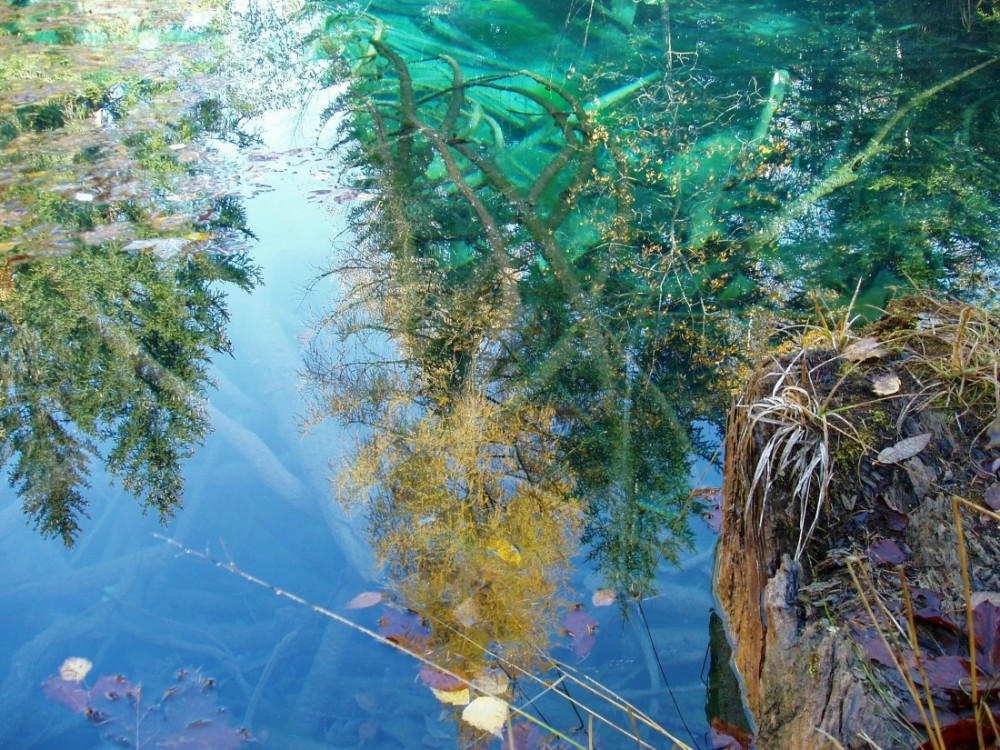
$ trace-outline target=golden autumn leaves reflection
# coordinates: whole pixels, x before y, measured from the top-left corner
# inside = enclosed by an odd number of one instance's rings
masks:
[[[559,607],[559,591],[567,576],[581,522],[581,512],[566,478],[552,471],[552,444],[541,429],[550,414],[514,409],[492,402],[481,393],[466,389],[443,413],[410,414],[405,410],[390,413],[374,427],[341,477],[340,490],[344,498],[368,498],[369,532],[379,559],[383,561],[399,599],[418,611],[431,624],[427,647],[439,664],[471,677],[484,667],[487,647],[498,643],[505,659],[524,666],[537,662],[546,644]]]

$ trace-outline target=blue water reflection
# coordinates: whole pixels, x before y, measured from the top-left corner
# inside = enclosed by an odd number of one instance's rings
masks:
[[[264,282],[253,294],[229,294],[233,356],[217,356],[212,373],[218,385],[208,407],[214,431],[185,467],[186,505],[165,531],[154,518],[138,516],[132,500],[97,470],[91,480],[91,516],[73,550],[40,538],[25,522],[18,499],[6,488],[2,494],[3,565],[0,569],[0,664],[5,665],[0,690],[0,746],[14,748],[99,747],[101,731],[42,696],[41,684],[69,656],[84,656],[95,663],[93,675],[123,674],[155,697],[172,684],[177,668],[198,669],[217,680],[216,698],[232,726],[245,726],[268,747],[452,747],[458,740],[456,722],[423,685],[415,683],[416,663],[339,624],[202,561],[181,554],[151,535],[159,531],[320,605],[337,610],[359,592],[376,588],[372,558],[357,520],[346,518],[330,498],[328,463],[344,448],[344,437],[328,424],[302,435],[297,381],[304,335],[337,293],[331,282],[313,283],[331,255],[331,238],[342,236],[344,206],[328,193],[331,166],[325,154],[312,149],[314,129],[299,112],[265,121],[266,144],[246,158],[245,187],[250,228],[260,238],[254,249]],[[673,694],[694,733],[704,732],[704,689],[700,681],[707,642],[711,536],[706,532],[684,571],[661,565],[660,595],[643,603],[649,633],[635,616],[623,626],[615,607],[594,611],[601,625],[594,650],[580,666],[676,732],[686,731],[666,690],[656,658],[667,668]],[[550,698],[537,704],[546,719],[567,732],[579,723],[565,703]],[[582,564],[574,582],[581,602],[599,585]],[[346,612],[368,627],[376,627],[377,611]],[[576,660],[565,639],[556,654],[572,664]]]

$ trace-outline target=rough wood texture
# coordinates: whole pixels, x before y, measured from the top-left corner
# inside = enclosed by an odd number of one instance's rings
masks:
[[[797,531],[789,522],[787,497],[774,487],[761,523],[758,506],[745,518],[746,497],[764,436],[754,435],[750,441],[739,440],[746,424],[744,410],[734,406],[728,418],[723,498],[723,523],[717,568],[716,589],[734,645],[734,663],[745,683],[748,706],[757,724],[759,750],[807,750],[823,747],[827,740],[817,729],[825,731],[850,750],[870,747],[861,737],[866,734],[886,749],[898,746],[888,734],[891,727],[867,693],[867,686],[849,638],[844,633],[822,621],[804,622],[797,599],[803,573],[800,564],[792,560]],[[769,391],[771,385],[766,374],[758,375],[741,398],[744,403]]]

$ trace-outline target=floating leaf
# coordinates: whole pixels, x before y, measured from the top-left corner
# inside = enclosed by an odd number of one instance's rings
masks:
[[[506,723],[509,709],[507,702],[501,699],[491,696],[481,696],[472,701],[462,712],[462,719],[474,727],[490,733],[498,737],[502,737],[502,730]]]
[[[382,602],[384,597],[383,592],[367,591],[357,595],[345,605],[344,609],[360,609],[372,607]]]
[[[613,605],[617,599],[617,593],[612,589],[597,589],[592,596],[592,605],[595,607],[601,607]]]
[[[875,463],[884,464],[890,464],[905,460],[914,456],[921,452],[929,443],[932,436],[931,433],[924,433],[919,435],[901,440],[892,446],[881,451],[876,459]]]
[[[458,623],[466,627],[470,627],[476,623],[479,619],[479,610],[478,605],[474,597],[470,596],[465,599],[457,605],[453,611],[453,616]]]
[[[64,661],[59,670],[60,677],[64,680],[74,682],[81,682],[91,670],[94,665],[88,659],[81,657],[69,657]]]
[[[75,713],[85,713],[90,696],[90,692],[80,686],[77,682],[65,680],[58,676],[54,676],[47,679],[42,686],[46,699],[63,705],[69,708]]]
[[[847,360],[854,362],[859,362],[871,359],[884,357],[888,352],[881,348],[881,344],[877,338],[871,337],[867,337],[854,342],[844,350],[843,355]]]
[[[872,378],[871,385],[873,392],[878,395],[889,395],[897,393],[901,387],[901,382],[899,377],[894,373],[879,375]]]
[[[86,714],[112,744],[140,750],[153,750],[157,748],[183,748],[187,750],[233,750],[249,740],[250,736],[245,730],[231,728],[217,720],[222,712],[216,707],[212,693],[214,682],[209,679],[202,679],[198,673],[181,670],[177,674],[175,683],[163,693],[159,703],[148,701],[144,690],[121,675],[100,677],[90,690],[85,691],[75,683],[55,676],[46,681],[43,686],[46,697],[67,706],[76,712]]]
[[[431,691],[440,702],[449,705],[466,705],[470,703],[470,691],[468,687],[462,686],[461,688],[453,690],[447,690],[431,687]]]
[[[595,633],[599,624],[579,603],[562,620],[561,625],[565,633],[572,638],[572,648],[575,655],[581,659],[587,655],[596,643]]]
[[[894,540],[884,539],[869,547],[869,558],[876,564],[900,564],[905,561],[906,555]]]
[[[388,640],[415,652],[422,652],[426,646],[430,633],[422,618],[415,612],[393,606],[386,606],[378,622],[378,633]]]
[[[428,687],[445,691],[452,691],[467,687],[464,681],[442,671],[429,666],[424,666],[419,673],[420,680]]]
[[[521,562],[521,554],[517,547],[504,539],[498,539],[486,548],[502,560],[516,566],[520,566]]]
[[[472,681],[472,686],[481,693],[488,695],[500,695],[506,693],[509,688],[509,679],[505,673],[499,669],[488,669],[479,673]]]

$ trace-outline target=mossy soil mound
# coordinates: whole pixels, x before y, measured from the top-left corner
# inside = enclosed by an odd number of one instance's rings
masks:
[[[817,748],[833,738],[846,747],[869,747],[866,735],[882,747],[917,747],[931,734],[940,747],[994,747],[996,730],[989,717],[1000,712],[1000,527],[1000,387],[997,382],[1000,318],[995,312],[921,294],[896,300],[879,321],[855,332],[846,324],[811,329],[792,347],[754,373],[730,413],[717,590],[736,644],[735,661],[746,683],[748,704],[757,721],[760,748]],[[974,702],[980,705],[977,733]]]

